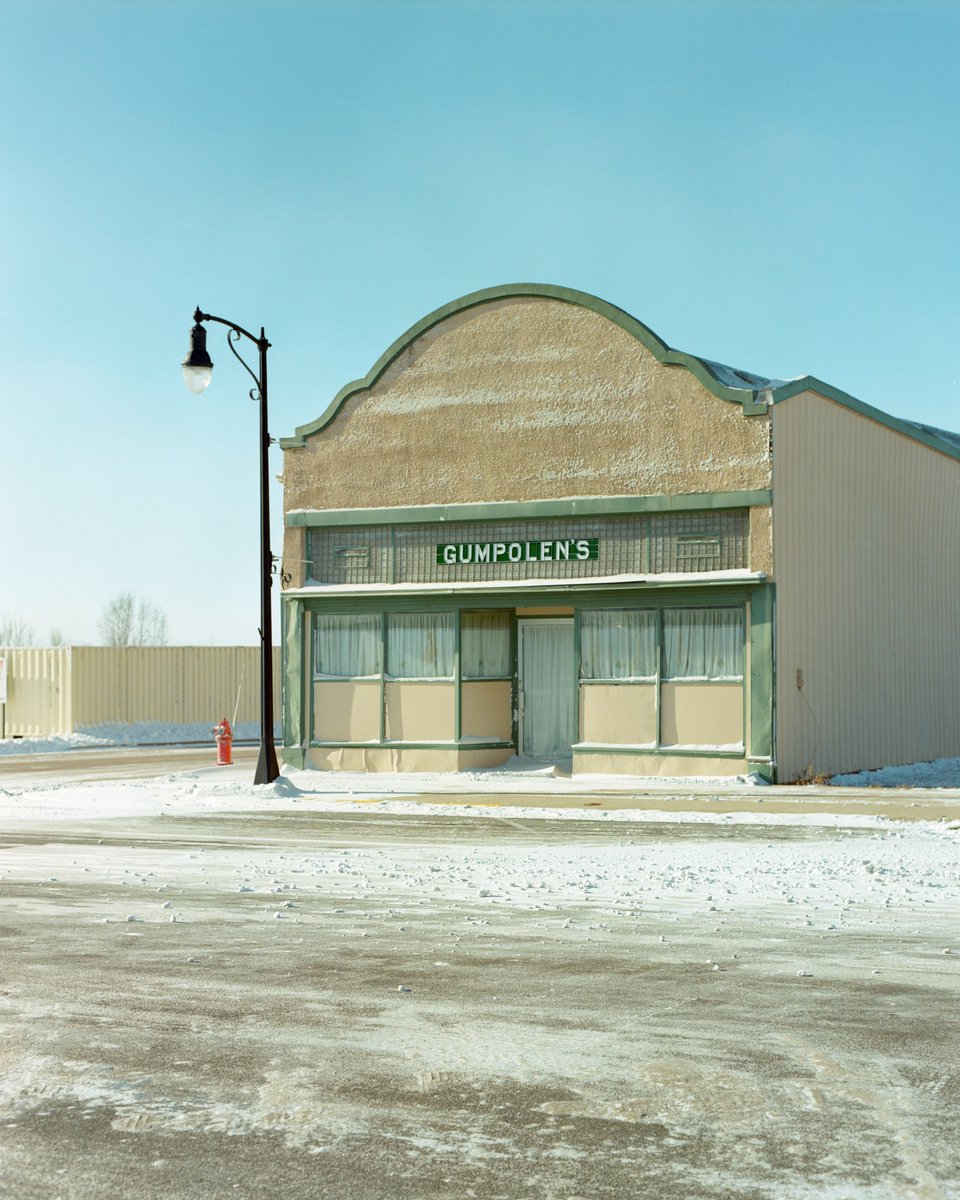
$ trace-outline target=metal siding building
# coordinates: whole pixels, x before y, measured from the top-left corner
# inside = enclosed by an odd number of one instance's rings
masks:
[[[815,380],[776,382],[672,350],[638,320],[592,296],[543,285],[515,285],[472,294],[427,316],[390,347],[365,378],[344,387],[322,416],[284,440],[285,541],[283,570],[284,752],[287,761],[329,769],[451,770],[493,765],[519,754],[572,761],[574,771],[656,776],[759,773],[779,780],[956,752],[956,511],[960,498],[960,451],[951,436],[896,421]]]
[[[774,542],[777,588],[777,754],[780,778],[791,779],[803,774],[828,774],[956,755],[960,750],[960,593],[960,465],[948,440],[934,450],[930,433],[809,389],[778,402],[773,408]]]

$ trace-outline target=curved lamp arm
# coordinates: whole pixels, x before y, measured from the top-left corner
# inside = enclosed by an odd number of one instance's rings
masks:
[[[261,548],[260,558],[261,590],[261,626],[259,631],[261,644],[261,732],[260,750],[254,784],[271,783],[279,774],[273,731],[273,692],[271,596],[273,557],[270,548],[268,453],[272,440],[268,434],[267,391],[267,354],[270,344],[262,327],[259,338],[234,322],[203,312],[197,307],[191,332],[190,349],[182,364],[185,383],[196,394],[201,394],[211,381],[213,364],[206,349],[206,331],[202,322],[211,321],[228,327],[227,340],[231,350],[254,380],[257,389],[249,393],[260,405],[260,506]],[[260,373],[258,377],[237,351],[234,344],[242,335],[258,347]]]
[[[193,315],[194,322],[198,324],[205,321],[211,321],[222,324],[246,337],[257,345],[262,350],[270,349],[270,342],[266,339],[263,327],[261,327],[260,337],[257,337],[244,328],[233,322],[201,311],[198,306]]]

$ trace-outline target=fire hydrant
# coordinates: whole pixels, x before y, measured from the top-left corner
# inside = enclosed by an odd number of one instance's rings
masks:
[[[232,747],[232,733],[229,721],[224,716],[219,724],[213,727],[213,731],[217,746],[217,765],[232,765],[231,751]]]

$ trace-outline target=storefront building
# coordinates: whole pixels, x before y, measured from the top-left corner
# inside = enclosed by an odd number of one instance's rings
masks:
[[[458,770],[497,765],[519,754],[535,761],[570,763],[574,772],[655,776],[778,775],[775,713],[793,700],[777,679],[779,590],[784,582],[774,570],[774,415],[779,401],[810,393],[809,386],[768,380],[671,350],[640,322],[593,296],[538,284],[477,292],[431,314],[391,346],[365,378],[344,388],[323,416],[284,441],[285,546],[283,563],[284,758],[293,764],[333,770]],[[785,547],[790,548],[797,507],[786,502]],[[932,431],[922,451],[937,458],[947,451]],[[800,728],[789,751],[798,762],[806,752]],[[839,394],[821,384],[819,400],[844,406]],[[784,552],[788,579],[803,569]]]

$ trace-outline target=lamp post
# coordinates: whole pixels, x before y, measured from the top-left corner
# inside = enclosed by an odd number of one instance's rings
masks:
[[[184,379],[191,391],[198,395],[203,393],[211,381],[213,364],[206,349],[206,331],[202,322],[211,321],[227,326],[227,341],[231,350],[253,379],[256,386],[249,394],[260,406],[260,494],[261,528],[261,716],[260,751],[254,780],[255,784],[271,783],[279,774],[273,731],[273,678],[271,593],[273,562],[270,545],[268,481],[268,452],[271,441],[268,431],[267,353],[270,345],[261,326],[259,338],[233,322],[202,312],[198,307],[195,312],[189,351],[182,364]],[[259,354],[259,376],[253,372],[237,351],[234,344],[243,335],[257,346]]]

